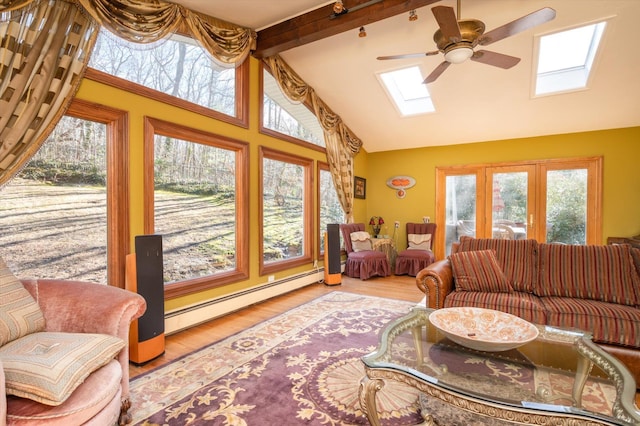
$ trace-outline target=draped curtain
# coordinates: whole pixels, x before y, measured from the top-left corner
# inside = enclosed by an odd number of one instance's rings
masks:
[[[231,67],[240,65],[255,47],[256,33],[251,30],[193,12],[181,6],[160,0],[146,1],[131,0],[0,0],[0,187],[10,180],[37,151],[65,112],[80,84],[101,25],[118,36],[134,42],[147,43],[158,41],[178,31],[190,33],[210,54],[218,65]]]
[[[288,65],[278,54],[264,59],[271,70],[282,91],[294,102],[307,102],[311,104],[315,114],[323,129],[327,155],[330,171],[340,203],[345,213],[348,223],[352,223],[353,217],[354,182],[353,169],[353,159],[363,144],[344,123],[341,118],[330,109],[315,92],[312,87],[308,86]]]

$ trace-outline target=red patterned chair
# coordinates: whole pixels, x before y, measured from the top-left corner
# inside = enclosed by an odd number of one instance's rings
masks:
[[[352,243],[352,234],[357,232],[362,233],[366,233],[364,223],[355,223],[353,224],[341,224],[340,229],[344,240],[344,244],[347,255],[344,273],[348,276],[365,280],[373,276],[390,276],[390,267],[389,262],[385,254],[372,249],[370,245],[368,249],[356,249]]]
[[[407,274],[415,277],[419,271],[425,268],[435,261],[435,256],[431,249],[435,234],[436,228],[436,223],[406,223],[407,241],[407,249],[398,253],[395,264],[395,275],[402,275]]]

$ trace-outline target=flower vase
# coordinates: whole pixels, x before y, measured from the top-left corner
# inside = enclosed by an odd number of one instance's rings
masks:
[[[378,234],[380,233],[381,227],[378,225],[373,225],[372,228],[374,236],[374,238],[378,238]]]

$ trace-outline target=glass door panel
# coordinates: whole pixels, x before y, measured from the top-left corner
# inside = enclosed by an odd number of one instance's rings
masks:
[[[500,168],[489,168],[487,178],[487,193],[492,195],[486,198],[489,210],[486,216],[489,220],[487,232],[492,238],[507,239],[526,239],[528,234],[528,218],[532,217],[532,192],[531,187],[535,169],[531,167],[525,166],[507,170]]]
[[[546,174],[546,242],[573,244],[587,244],[587,205],[588,173],[587,169],[569,169],[567,170],[549,170]]]
[[[477,183],[475,174],[469,175],[452,175],[446,176],[446,197],[445,220],[446,225],[445,236],[446,245],[445,249],[447,256],[451,251],[451,244],[455,242],[459,241],[460,236],[466,235],[471,236],[476,236],[476,192]]]

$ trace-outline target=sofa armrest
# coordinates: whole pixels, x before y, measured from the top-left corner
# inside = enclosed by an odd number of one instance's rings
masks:
[[[3,369],[2,362],[0,359],[0,426],[6,426],[7,408],[7,401],[5,379],[4,371]]]
[[[419,272],[416,278],[416,285],[426,296],[426,304],[428,308],[437,309],[444,307],[444,300],[446,296],[454,290],[453,275],[451,265],[448,259],[444,259],[431,264]]]
[[[121,383],[124,415],[129,405],[129,334],[131,322],[140,317],[146,311],[146,302],[144,298],[136,293],[115,287],[87,282],[67,280],[50,279],[28,280],[22,280],[23,285],[32,295],[42,310],[46,323],[45,330],[78,333],[99,333],[112,335],[120,338],[125,342],[125,346],[117,357],[122,369],[122,378]]]

